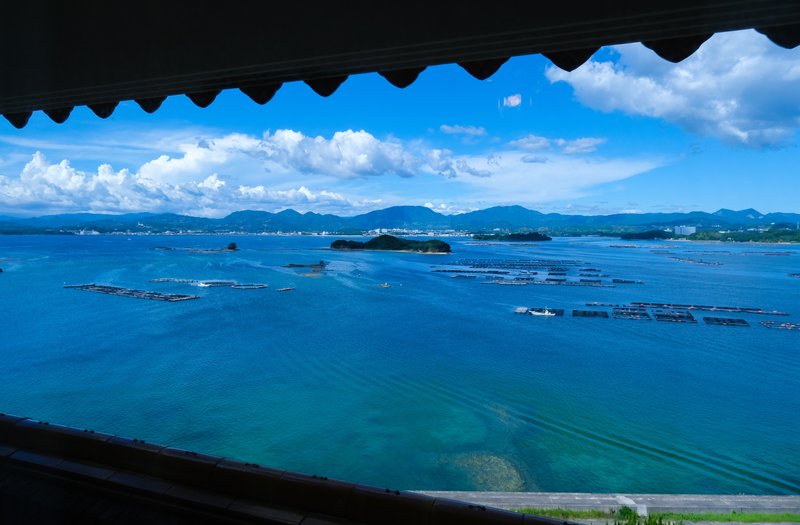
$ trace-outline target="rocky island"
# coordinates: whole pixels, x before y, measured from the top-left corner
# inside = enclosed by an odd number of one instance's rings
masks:
[[[365,242],[346,240],[337,240],[332,243],[330,247],[334,250],[370,250],[399,251],[419,253],[451,253],[451,248],[448,243],[438,240],[418,241],[398,238],[390,235],[382,235]]]
[[[537,241],[549,241],[553,239],[546,235],[534,232],[527,233],[494,234],[477,234],[473,235],[473,240],[500,241],[524,242]]]

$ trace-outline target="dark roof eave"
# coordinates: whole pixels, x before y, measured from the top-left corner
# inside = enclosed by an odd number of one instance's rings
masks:
[[[508,57],[542,53],[563,69],[575,69],[601,46],[640,41],[667,60],[682,61],[714,33],[756,27],[780,46],[794,48],[800,41],[800,5],[794,0],[685,1],[673,0],[642,3],[598,2],[583,10],[567,3],[509,6],[500,11],[495,4],[467,9],[446,1],[423,7],[405,6],[391,8],[353,2],[342,5],[309,7],[260,2],[236,4],[186,16],[197,4],[143,2],[135,8],[117,2],[89,13],[67,3],[49,7],[14,5],[0,23],[0,112],[19,127],[25,124],[32,111],[43,110],[56,122],[64,122],[74,106],[88,105],[102,119],[111,114],[118,101],[135,100],[147,111],[155,111],[165,97],[184,93],[203,108],[223,89],[239,88],[259,103],[265,103],[284,82],[305,81],[320,95],[329,96],[349,75],[377,71],[398,87],[407,87],[426,66],[457,62],[477,78],[488,78]],[[20,20],[40,22],[29,26]],[[95,30],[97,39],[86,38]]]

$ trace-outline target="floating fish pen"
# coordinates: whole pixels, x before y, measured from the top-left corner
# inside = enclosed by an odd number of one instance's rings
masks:
[[[676,310],[656,309],[653,313],[656,321],[682,323],[695,323],[697,322],[691,312],[684,310]]]
[[[575,309],[571,312],[573,317],[579,317],[602,318],[608,318],[609,316],[608,312],[599,310],[579,310]]]
[[[624,279],[615,278],[611,280],[613,284],[643,284],[643,281],[640,280]]]
[[[539,270],[546,269],[556,271],[556,268],[562,268],[564,272],[567,268],[582,264],[578,261],[573,260],[533,259],[462,259],[455,262],[456,265],[465,266],[472,268],[484,269],[488,268],[514,270]]]
[[[268,287],[268,284],[254,283],[244,283],[238,284],[231,285],[231,288],[236,289],[245,289],[249,290],[254,289],[263,289]]]
[[[614,307],[612,310],[612,317],[615,319],[644,320],[650,321],[652,319],[648,312],[644,308],[624,307]]]
[[[496,285],[515,286],[525,286],[529,284],[529,282],[520,281],[504,280],[493,280],[491,281],[487,281],[481,284],[492,284]]]
[[[555,274],[564,273],[569,271],[569,268],[557,267],[550,267],[552,268],[548,268],[548,272],[550,272],[550,274]]]
[[[600,279],[589,279],[583,278],[579,280],[579,282],[584,283],[594,283],[598,284],[602,282]]]
[[[500,270],[476,270],[454,269],[435,269],[431,272],[438,273],[477,274],[501,275],[505,275],[510,273],[510,271]]]
[[[305,264],[290,263],[283,266],[286,268],[309,268],[317,270],[323,270],[327,264],[324,260],[320,260],[319,263]]]
[[[713,261],[706,261],[698,259],[675,257],[669,257],[669,259],[675,260],[681,262],[705,266],[721,266],[722,264],[721,262]]]
[[[543,280],[546,282],[550,282],[561,283],[566,282],[566,278],[565,278],[550,277]]]
[[[593,307],[602,307],[623,308],[632,308],[631,306],[619,304],[605,303],[595,301],[593,302],[589,302],[585,303],[586,306]]]
[[[579,277],[599,277],[603,276],[601,274],[591,273],[581,273],[580,272]]]
[[[702,320],[707,324],[725,326],[748,327],[750,326],[746,320],[737,318],[706,317]]]
[[[465,279],[475,279],[478,277],[475,275],[470,275],[458,274],[457,275],[453,275],[449,276],[452,278]]]
[[[605,287],[610,288],[615,286],[613,285],[589,282],[567,281],[564,279],[557,279],[546,279],[545,280],[532,282],[531,284],[539,285],[562,286],[572,286],[595,287]]]
[[[735,313],[784,316],[788,316],[788,313],[775,310],[768,311],[760,308],[744,307],[720,306],[697,305],[687,304],[664,303],[632,302],[631,305],[640,307],[649,308],[680,309]]]
[[[602,271],[601,269],[593,268],[582,268],[578,270],[581,272],[585,272],[598,273]]]
[[[517,276],[519,277],[514,277],[513,280],[518,281],[522,281],[531,282],[535,281],[535,278],[533,277],[527,277]]]
[[[550,276],[565,276],[568,274],[565,272],[556,272],[552,271],[547,273]]]
[[[779,323],[775,321],[762,321],[760,324],[766,328],[773,329],[785,330],[796,331],[800,331],[800,323],[786,322]]]
[[[196,283],[199,281],[195,279],[168,278],[156,278],[150,280],[150,282],[159,283],[171,282],[172,283],[180,283],[189,284]]]
[[[132,289],[120,287],[92,284],[81,284],[79,285],[65,285],[64,288],[71,288],[105,294],[118,296],[170,302],[186,301],[184,300],[198,299],[199,296],[180,294],[165,293]]]

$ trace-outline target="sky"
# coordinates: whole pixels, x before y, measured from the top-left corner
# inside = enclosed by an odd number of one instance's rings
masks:
[[[311,211],[349,216],[395,205],[423,205],[449,215],[499,205],[520,205],[544,212],[603,214],[755,208],[762,212],[800,212],[798,129],[800,125],[800,48],[785,50],[753,30],[713,35],[694,55],[678,64],[669,63],[638,43],[600,49],[586,64],[568,74],[539,55],[511,58],[490,80],[478,81],[455,64],[427,68],[413,85],[400,90],[376,74],[353,75],[330,97],[322,98],[301,82],[285,84],[271,101],[261,107],[237,90],[223,91],[207,109],[198,108],[185,96],[169,97],[158,111],[149,115],[132,102],[122,102],[112,116],[103,121],[85,107],[76,108],[65,124],[55,124],[39,111],[21,131],[0,118],[0,215],[25,216],[81,212],[109,213],[170,212],[217,218],[241,209]]]

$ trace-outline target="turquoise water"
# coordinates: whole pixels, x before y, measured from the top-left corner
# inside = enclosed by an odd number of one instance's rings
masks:
[[[800,321],[800,280],[786,274],[800,272],[800,247],[683,243],[673,249],[642,241],[637,248],[615,248],[611,239],[559,239],[536,246],[474,244],[452,238],[453,255],[327,251],[331,238],[246,236],[136,237],[114,236],[72,237],[0,236],[0,410],[304,472],[401,489],[461,489],[624,492],[789,494],[800,492],[800,332],[765,329],[758,320]],[[465,258],[576,260],[617,278],[640,279],[646,283],[612,288],[484,285],[485,279],[456,279],[430,269]],[[514,315],[515,306],[581,309],[589,301],[612,303],[639,301],[754,306],[791,312],[788,318],[716,313],[749,320],[750,328],[608,319]],[[170,304],[63,289],[63,284],[89,282],[202,296],[199,300]],[[148,282],[155,277],[234,280],[270,284],[268,289],[197,288],[186,284]],[[211,254],[151,250],[157,246],[218,248],[234,241],[240,252]],[[312,263],[322,259],[330,262],[326,271],[314,277],[282,266],[288,263]],[[719,262],[718,266],[692,265],[669,256]],[[788,256],[763,255],[765,251],[791,252]],[[297,287],[293,292],[277,293],[279,287]]]

